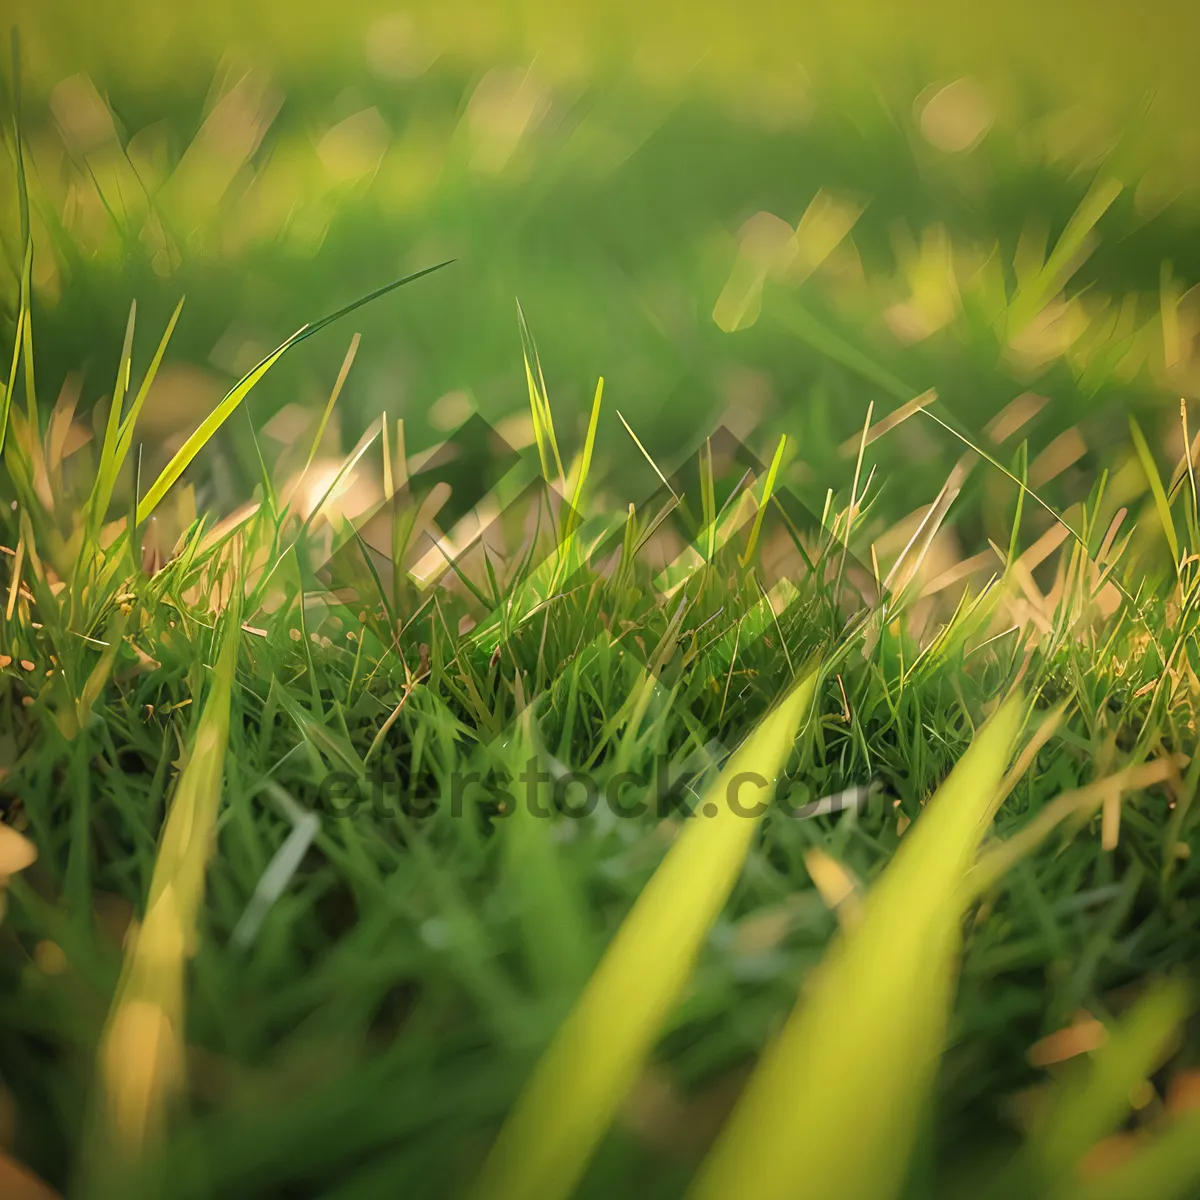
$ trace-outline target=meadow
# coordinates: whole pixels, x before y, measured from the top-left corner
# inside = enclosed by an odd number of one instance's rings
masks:
[[[931,2],[907,16],[870,3],[792,13],[613,5],[569,15],[541,4],[349,7],[337,14],[215,4],[171,20],[154,6],[48,2],[25,12],[6,79],[0,511],[0,1192],[33,1197],[753,1197],[1183,1199],[1200,1195],[1200,1027],[1196,1022],[1200,637],[1200,270],[1191,76],[1178,49],[1197,19],[1181,4],[1136,20],[1117,5],[1089,9],[1020,6],[988,23]]]

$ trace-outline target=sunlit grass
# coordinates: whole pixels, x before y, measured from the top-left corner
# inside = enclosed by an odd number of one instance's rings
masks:
[[[1143,506],[1127,529],[1103,478],[1066,514],[1035,487],[1019,417],[969,433],[932,391],[918,391],[800,297],[763,293],[777,264],[750,255],[720,308],[731,330],[769,313],[814,354],[893,398],[890,412],[867,412],[845,457],[805,464],[794,436],[755,439],[762,470],[718,464],[711,438],[686,462],[659,462],[640,435],[642,414],[596,385],[582,436],[554,410],[525,313],[518,311],[514,364],[528,394],[533,445],[515,470],[464,515],[385,413],[342,459],[309,476],[356,356],[355,340],[289,485],[261,444],[245,398],[298,342],[422,270],[297,331],[242,376],[151,478],[141,478],[139,423],[185,310],[176,307],[137,386],[132,312],[107,418],[68,455],[73,408],[39,409],[33,361],[32,232],[21,193],[23,256],[5,393],[1,758],[6,1008],[20,1154],[64,1189],[99,1195],[481,1195],[893,1196],[977,1192],[1084,1199],[1187,1197],[1200,1177],[1193,1110],[1168,1104],[1172,1081],[1196,1071],[1188,986],[1162,976],[1197,960],[1196,759],[1198,540],[1191,456],[1166,477],[1138,424],[1128,459],[1139,478],[1116,502]],[[907,260],[905,319],[1042,336],[1045,315],[1118,192],[1098,183],[1051,248],[1023,243],[1016,291],[982,268],[957,298],[941,286],[955,250],[938,232]],[[189,492],[220,430],[241,419],[257,477],[252,502],[218,520]],[[876,456],[919,426],[947,434],[958,464],[908,472],[923,504],[906,522],[889,509]],[[822,196],[776,248],[804,276],[850,238],[858,209]],[[1167,303],[1148,325],[1097,317],[1075,365],[1084,373],[1174,328]],[[573,772],[600,792],[653,801],[641,814],[557,812],[549,800]],[[658,492],[627,505],[598,441],[610,429]],[[749,818],[730,810],[730,786],[745,771],[787,792]],[[514,779],[533,762],[542,817],[479,782],[497,768]],[[787,490],[803,468],[819,470],[825,510],[809,522]],[[670,812],[653,807],[662,766],[689,776]],[[954,538],[964,509],[987,528],[973,557]],[[379,501],[364,514],[344,505],[356,481]],[[1035,1104],[1021,1140],[1002,1112]],[[871,280],[850,300],[879,312]],[[179,527],[154,546],[151,517]]]
[[[752,771],[774,786],[812,703],[819,666],[814,663],[747,739],[699,801],[695,821],[680,836],[642,892],[527,1086],[484,1168],[478,1196],[499,1199],[568,1197],[656,1040],[662,1022],[684,986],[709,927],[726,902],[757,828],[744,814],[739,795],[741,777]]]
[[[189,1116],[195,1002],[225,1055],[238,1056],[238,1016],[221,1012],[223,990],[305,926],[295,889],[342,877],[363,916],[335,933],[318,992],[299,1004],[311,1027],[291,1053],[317,1038],[339,961],[372,993],[349,948],[403,915],[420,962],[460,999],[499,1063],[544,1044],[543,1058],[518,1091],[474,1189],[488,1197],[569,1195],[585,1182],[640,1076],[670,1036],[719,1037],[719,1014],[705,1016],[697,981],[720,967],[711,941],[733,894],[741,911],[809,875],[843,925],[778,1038],[765,1037],[762,1062],[693,1183],[695,1195],[898,1195],[918,1144],[955,1010],[954,978],[990,938],[969,912],[1008,903],[1007,875],[1032,856],[1048,872],[1065,860],[1038,848],[1064,828],[1066,862],[1091,858],[1096,837],[1078,819],[1123,803],[1132,823],[1113,838],[1105,815],[1098,871],[1128,839],[1162,845],[1160,894],[1177,904],[1189,888],[1184,815],[1164,822],[1155,786],[1186,787],[1163,739],[1190,710],[1189,691],[1136,683],[1129,702],[1154,721],[1121,751],[1102,713],[1137,665],[1126,655],[1156,611],[1146,599],[1103,619],[1095,603],[1107,579],[1081,556],[1091,518],[1067,541],[1051,622],[1087,636],[1041,638],[1012,571],[946,614],[947,625],[922,647],[908,634],[931,532],[911,540],[890,570],[905,586],[848,625],[836,602],[853,578],[834,531],[854,528],[850,512],[836,510],[806,554],[814,567],[766,592],[757,576],[788,448],[783,441],[740,507],[720,498],[711,445],[702,447],[693,549],[661,600],[647,602],[627,581],[657,573],[637,558],[687,497],[677,493],[640,533],[632,513],[614,575],[597,574],[586,537],[600,389],[578,462],[564,459],[527,333],[538,472],[572,482],[572,507],[544,514],[552,536],[543,565],[487,556],[474,580],[456,566],[434,590],[402,569],[380,574],[366,545],[324,501],[302,514],[281,506],[267,477],[257,505],[212,537],[199,521],[162,565],[148,568],[123,533],[96,540],[109,483],[87,486],[82,522],[91,542],[61,532],[53,566],[39,551],[48,518],[32,485],[18,495],[12,614],[5,626],[6,686],[31,694],[25,711],[60,740],[25,725],[28,832],[50,861],[51,900],[11,882],[17,925],[61,945],[70,981],[116,988],[97,1040],[89,1185],[139,1194],[225,1129],[221,1114]],[[665,752],[676,763],[701,753],[709,782],[668,850],[660,835],[674,823],[585,821],[567,842],[530,815],[415,818],[385,806],[338,818],[306,813],[324,771],[364,780],[381,756],[444,800],[458,770],[546,755],[554,770],[591,769],[599,786]],[[1064,1090],[1057,1111],[1072,1136],[1033,1139],[1010,1167],[1050,1186],[1074,1186],[1079,1161],[1120,1121],[1128,1090],[1156,1068],[1184,1009],[1177,989],[1130,1018],[1128,1058],[1097,1058],[1095,1072],[1126,1071],[1095,1118]],[[848,778],[836,761],[894,763],[928,783],[905,806],[798,824],[763,810],[752,821],[726,809],[730,781],[745,772],[799,782]],[[93,974],[107,955],[87,916],[97,887],[125,886],[87,845],[97,830],[129,827],[139,921],[118,977]],[[143,754],[160,739],[151,787],[73,770],[66,843],[56,835],[46,765],[75,745]],[[1200,1168],[1170,1121],[1150,1121],[1129,1178],[1173,1197]],[[335,476],[387,467],[390,520],[411,530],[420,477],[388,451],[373,468],[368,436]],[[974,734],[969,716],[1022,675],[1035,707],[1067,692],[1008,771],[1024,707],[1011,698]],[[588,875],[603,863],[622,894],[623,920],[597,939]],[[341,575],[317,584],[322,526],[360,561],[353,600]],[[264,1152],[244,1142],[234,1159],[190,1185],[198,1196],[265,1168]],[[1056,798],[1054,762],[1094,738],[1095,769],[1076,759],[1077,793]],[[6,449],[20,482],[38,470],[26,422]],[[100,463],[129,454],[131,428],[110,417]],[[436,1008],[396,1026],[397,1048],[420,1046]],[[870,500],[865,429],[853,486],[854,520]],[[856,871],[838,865],[861,821],[871,853]],[[494,916],[471,901],[484,878],[505,898]],[[638,630],[645,666],[624,656],[619,630]],[[1181,554],[1177,586],[1186,613],[1196,584]],[[351,1029],[368,1017],[350,989],[340,1004]],[[276,1113],[267,1144],[304,1127]],[[503,1114],[494,1101],[468,1120],[482,1130]],[[353,1054],[334,1074],[350,1080],[369,1068]],[[528,977],[498,953],[506,944],[528,963]],[[284,853],[283,834],[304,827],[304,845]],[[386,1154],[397,1179],[410,1170],[398,1149]],[[402,565],[421,549],[392,535]],[[276,820],[253,796],[275,798],[286,822]],[[329,1141],[321,1159],[333,1165],[348,1148]],[[482,605],[501,617],[459,625]],[[98,808],[85,795],[96,785],[112,796]],[[794,879],[782,865],[807,844]],[[728,760],[710,741],[741,742]],[[313,876],[304,847],[327,863]],[[78,699],[57,681],[81,679]],[[1152,641],[1185,636],[1161,626]],[[129,385],[127,346],[118,395]]]

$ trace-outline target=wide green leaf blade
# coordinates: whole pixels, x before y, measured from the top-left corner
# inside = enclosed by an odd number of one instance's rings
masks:
[[[758,1200],[804,1197],[808,1200],[884,1200],[899,1193],[946,1032],[966,897],[961,883],[987,828],[1023,712],[1015,695],[986,724],[932,799],[865,902],[859,923],[830,950],[807,996],[800,1002],[777,1042],[767,1050],[734,1113],[688,1194],[691,1200],[729,1200],[752,1195]]]
[[[574,1007],[540,1061],[488,1157],[474,1195],[480,1200],[557,1200],[569,1196],[653,1046],[663,1022],[686,983],[705,936],[736,882],[758,825],[745,807],[762,798],[743,785],[753,773],[764,788],[773,783],[786,763],[799,726],[811,707],[818,672],[815,663],[741,746],[703,798],[696,813],[640,895]]]

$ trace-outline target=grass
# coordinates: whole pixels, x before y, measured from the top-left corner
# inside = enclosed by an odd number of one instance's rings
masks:
[[[845,510],[831,509],[815,538],[773,518],[778,464],[734,478],[708,445],[693,475],[664,476],[668,515],[590,520],[587,447],[565,470],[536,365],[529,378],[549,479],[506,506],[484,554],[445,561],[437,586],[377,569],[377,516],[411,534],[430,506],[419,469],[357,530],[336,507],[292,512],[265,483],[255,507],[221,529],[197,520],[162,567],[147,569],[127,522],[93,510],[104,468],[79,473],[81,529],[105,529],[98,543],[65,537],[32,486],[9,512],[14,607],[4,627],[8,818],[38,845],[38,864],[8,882],[5,1076],[21,1114],[20,1154],[59,1185],[103,1193],[261,1194],[305,1184],[314,1194],[373,1195],[386,1182],[432,1194],[467,1186],[482,1168],[481,1195],[603,1193],[623,1177],[675,1195],[708,1143],[700,1114],[762,1049],[801,988],[800,1006],[738,1105],[695,1194],[730,1195],[777,1170],[781,1195],[802,1175],[815,1194],[895,1195],[912,1172],[948,1195],[956,1141],[1003,1155],[1010,1140],[994,1102],[1039,1077],[1012,1049],[1071,1025],[1082,1008],[1117,1031],[1096,1056],[1121,1055],[1123,1020],[1141,1029],[1110,1084],[1062,1094],[1076,1140],[1034,1139],[1010,1169],[1036,1170],[1050,1145],[1054,1188],[1077,1188],[1076,1160],[1132,1120],[1145,1162],[1183,1196],[1200,1163],[1171,1149],[1176,1127],[1156,1099],[1130,1115],[1129,1089],[1153,1079],[1187,1010],[1180,995],[1123,1017],[1133,995],[1193,954],[1191,840],[1194,567],[1183,561],[1173,589],[1099,608],[1121,565],[1099,566],[1067,539],[1043,634],[1020,610],[1021,552],[921,642],[909,630],[917,587],[846,605]],[[501,815],[486,794],[454,815],[455,772],[517,770],[531,753],[554,775],[584,769],[603,787],[619,769],[652,773],[662,755],[709,777],[740,742],[721,779],[740,768],[786,777],[803,799],[876,780],[862,809],[816,820],[665,817]],[[373,756],[411,793],[442,801],[423,816],[384,801],[332,818],[320,806],[320,781],[333,769],[369,784]],[[1009,704],[1002,732],[974,734],[981,713],[1018,680],[1048,721],[1000,788],[1021,715]],[[16,417],[6,453],[13,484],[63,473],[48,433],[39,447]],[[654,553],[673,524],[696,547],[681,587],[655,588]],[[233,935],[299,822],[311,825],[250,937]],[[766,587],[765,550],[794,535],[814,567]],[[411,564],[423,547],[388,532],[380,543]],[[113,910],[141,924],[124,942],[111,926]],[[848,882],[834,907],[823,862]],[[505,1112],[516,1105],[490,1159],[484,1153]],[[1179,1072],[1192,1052],[1186,1039],[1169,1060]],[[576,506],[554,499],[565,475]],[[921,1117],[927,1091],[943,1121]],[[861,916],[845,900],[869,888]]]
[[[1200,960],[1195,743],[1200,575],[1194,466],[1185,452],[1164,477],[1139,423],[1129,431],[1139,487],[1100,472],[1085,499],[1060,512],[1039,482],[1016,408],[978,432],[854,332],[866,291],[838,318],[771,279],[778,263],[729,274],[756,294],[728,299],[740,322],[761,302],[813,356],[880,396],[844,453],[801,464],[796,436],[749,438],[753,459],[719,432],[670,457],[647,448],[637,410],[617,411],[597,384],[582,438],[555,412],[525,312],[512,333],[529,397],[531,445],[511,452],[471,421],[431,456],[409,452],[404,424],[377,418],[340,466],[317,475],[318,449],[355,358],[355,338],[296,473],[264,452],[247,399],[291,347],[335,318],[310,323],[257,363],[152,476],[139,434],[181,310],[149,353],[131,313],[107,417],[80,446],[69,396],[45,413],[34,380],[33,229],[22,189],[21,278],[4,402],[5,615],[0,625],[0,758],[6,910],[0,937],[0,1062],[15,1118],[9,1152],[62,1192],[80,1196],[691,1195],[1190,1197],[1200,1184],[1191,965]],[[1055,303],[1117,191],[1103,179],[1081,192],[1054,242],[1021,248],[1010,279],[974,274],[954,328],[1020,337]],[[1092,379],[1173,329],[1170,287],[1149,324],[1098,308],[1069,368]],[[196,514],[195,469],[219,451],[219,425],[253,466],[253,501],[226,514]],[[906,523],[886,493],[915,426],[937,431],[953,449],[940,478],[911,468],[900,483],[923,507]],[[729,783],[748,770],[776,789],[753,819],[733,811]],[[802,464],[818,471],[819,518],[795,497]],[[578,774],[617,800],[580,815]],[[423,280],[399,292],[375,306],[419,307]]]

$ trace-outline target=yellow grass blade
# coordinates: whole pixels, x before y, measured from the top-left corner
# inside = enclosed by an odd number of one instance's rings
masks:
[[[636,902],[573,1009],[548,1048],[493,1147],[475,1191],[476,1200],[561,1200],[571,1193],[654,1044],[663,1021],[685,985],[708,928],[722,908],[740,872],[759,822],[746,814],[770,793],[766,789],[784,767],[798,728],[812,704],[817,673],[815,664],[738,749]]]
[[[555,591],[564,577],[573,569],[579,559],[576,550],[576,535],[580,524],[584,491],[591,468],[595,439],[601,407],[604,382],[603,377],[599,377],[595,393],[584,446],[578,468],[578,473],[569,508],[565,516],[555,560],[556,565],[549,590]]]
[[[388,427],[388,415],[385,409],[381,418],[382,444],[383,479],[384,499],[389,502],[394,498],[395,490],[392,469],[390,442]]]
[[[865,901],[858,921],[831,949],[807,997],[797,1007],[777,1042],[767,1050],[738,1106],[689,1193],[690,1200],[768,1200],[802,1196],[809,1200],[883,1200],[898,1193],[943,1043],[951,999],[965,897],[962,881],[989,823],[1009,755],[1022,720],[1020,699],[1013,696],[997,711],[940,788]]]
[[[678,498],[671,485],[622,414],[617,409],[617,415],[628,434],[660,480],[673,497]]]
[[[577,478],[571,502],[571,508],[564,526],[564,541],[570,537],[578,526],[582,509],[582,499],[592,460],[605,380],[601,375],[598,379]]]
[[[318,452],[331,416],[355,359],[360,341],[360,335],[357,331],[353,336],[326,404],[316,428],[304,466],[290,489],[286,503],[290,504],[308,473]],[[385,490],[391,499],[391,466],[387,438],[387,418],[385,413],[381,422],[381,428],[384,435],[384,448],[386,471],[388,479]]]
[[[553,419],[537,349],[529,330],[523,310],[518,299],[517,305],[519,332],[522,344],[523,358],[536,443],[543,475],[547,483],[564,482],[564,472],[553,423]]]
[[[211,686],[164,827],[152,877],[144,921],[128,945],[123,972],[101,1042],[98,1065],[102,1146],[123,1156],[138,1154],[161,1130],[169,1104],[183,1084],[185,963],[194,948],[197,915],[203,899],[206,867],[213,845],[229,729],[231,693],[241,629],[236,613],[229,611]]]
[[[786,434],[780,440],[768,471],[760,504],[755,515],[746,549],[740,561],[743,568],[751,561],[761,530],[764,515],[773,493],[776,481],[786,447]]]
[[[20,352],[25,314],[23,306],[19,305],[17,315],[10,369],[7,381],[4,385],[3,395],[0,399],[0,453],[6,445],[10,410],[15,391],[17,372],[20,362]]]

